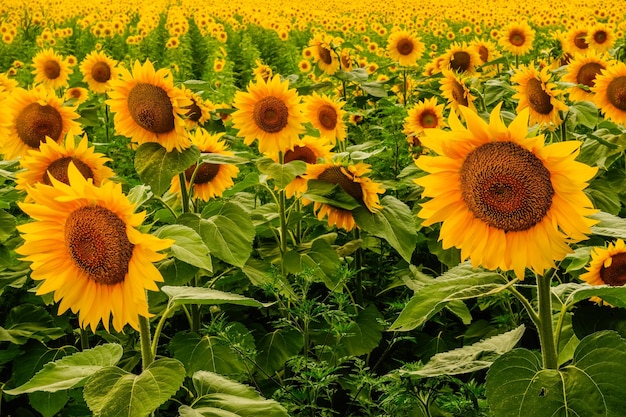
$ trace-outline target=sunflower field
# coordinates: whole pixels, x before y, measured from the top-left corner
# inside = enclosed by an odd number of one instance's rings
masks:
[[[624,0],[511,2],[502,0],[374,1],[163,0],[1,1],[0,6],[0,415],[10,417],[144,417],[454,417],[624,417],[626,410],[626,6]]]

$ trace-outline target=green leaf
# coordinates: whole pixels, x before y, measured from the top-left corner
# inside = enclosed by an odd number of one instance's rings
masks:
[[[12,395],[18,395],[38,391],[54,392],[82,386],[93,373],[105,367],[115,366],[122,357],[123,351],[121,346],[117,344],[104,344],[91,349],[88,349],[46,364],[40,371],[35,374],[31,380],[17,388],[3,391],[7,394]]]
[[[172,177],[182,172],[197,162],[200,155],[200,151],[197,147],[193,146],[181,152],[174,151],[168,152],[159,144],[155,142],[149,142],[141,145],[136,151],[134,163],[137,172],[141,180],[151,186],[152,191],[159,196],[163,194],[170,186]]]
[[[170,298],[169,304],[173,306],[188,304],[205,305],[228,304],[232,304],[256,307],[268,307],[274,303],[263,303],[251,298],[246,297],[238,294],[224,292],[207,288],[183,286],[163,286],[160,290]]]
[[[0,243],[5,242],[8,238],[12,236],[16,229],[16,218],[12,215],[3,210],[0,210]]]
[[[255,417],[290,417],[283,406],[274,400],[266,399],[256,392],[252,387],[232,381],[219,374],[205,371],[199,371],[193,374],[193,384],[199,399],[192,408],[202,416]],[[196,414],[186,414],[192,417]],[[190,410],[182,410],[188,413]]]
[[[626,287],[620,287],[604,285],[592,286],[585,283],[566,283],[553,288],[553,291],[565,305],[569,307],[582,300],[587,300],[592,297],[598,297],[610,304],[616,307],[626,308]]]
[[[266,374],[271,375],[283,368],[287,360],[299,353],[304,345],[304,339],[301,333],[293,329],[285,328],[280,328],[264,335],[259,342],[257,347],[258,353],[256,361]]]
[[[580,125],[579,124],[591,129],[595,128],[598,122],[598,110],[596,106],[592,103],[585,101],[574,101],[569,107],[569,111],[575,119],[576,125]]]
[[[382,324],[383,317],[374,305],[370,305],[359,312],[355,322],[351,323],[346,331],[346,335],[340,339],[334,353],[339,357],[352,356],[359,356],[371,353],[379,345],[382,338],[382,332],[384,328]]]
[[[183,383],[185,376],[185,370],[182,364],[175,359],[165,358],[153,362],[139,375],[134,375],[114,366],[101,369],[92,376],[87,383],[84,390],[84,398],[89,408],[96,417],[144,417],[150,414],[174,395]]]
[[[417,242],[417,236],[414,216],[407,205],[399,200],[392,196],[385,196],[381,201],[383,208],[375,213],[371,213],[366,207],[360,207],[353,211],[355,222],[364,230],[373,235],[386,240],[409,264]]]
[[[621,206],[620,197],[618,192],[621,191],[604,178],[599,178],[592,181],[587,188],[586,191],[592,199],[593,207],[616,216],[620,212]]]
[[[454,375],[472,372],[487,368],[500,356],[514,348],[521,338],[525,330],[525,326],[522,325],[517,328],[508,332],[482,340],[471,345],[434,355],[424,367],[418,370],[412,371],[401,371],[401,375],[413,375],[421,377],[432,377],[446,375]]]
[[[540,354],[524,349],[515,349],[503,355],[494,362],[487,374],[486,393],[491,412],[498,417],[514,417],[527,416],[540,417],[567,416],[604,417],[621,416],[626,408],[626,398],[623,394],[623,387],[626,382],[626,342],[617,333],[610,331],[601,331],[586,337],[581,341],[575,350],[571,364],[558,369],[542,369]]]
[[[169,349],[173,356],[184,364],[185,369],[188,376],[192,375],[197,371],[203,370],[207,371],[216,372],[225,375],[240,376],[244,376],[248,375],[249,367],[242,358],[233,351],[229,345],[215,337],[207,336],[201,337],[194,333],[187,333],[177,332],[169,343]]]
[[[164,239],[172,239],[176,242],[171,246],[170,250],[173,256],[182,261],[206,270],[212,271],[212,264],[210,255],[207,247],[198,233],[190,227],[183,225],[167,225],[156,230],[154,234],[158,237]]]
[[[55,340],[65,335],[64,330],[57,326],[52,316],[42,307],[29,304],[23,304],[13,308],[10,312],[6,322],[6,328],[0,327],[0,342],[8,341],[9,342],[22,345],[30,339],[35,339],[41,341]]]
[[[29,401],[32,407],[37,411],[42,414],[43,417],[53,417],[67,404],[69,397],[67,391],[60,391],[56,392],[34,392],[29,394]]]
[[[606,236],[610,237],[626,239],[626,219],[604,212],[598,212],[588,217],[598,221],[597,224],[591,227],[592,233],[596,235]]]
[[[309,180],[307,183],[307,191],[303,194],[303,198],[316,202],[328,204],[334,207],[346,210],[353,210],[361,206],[358,202],[338,185],[319,180]]]
[[[166,284],[169,285],[185,285],[194,277],[198,270],[198,267],[189,264],[174,258],[170,258],[159,263],[158,268],[159,271],[162,275]]]
[[[620,135],[615,135],[609,132],[605,129],[601,129],[591,134],[587,135],[581,147],[581,151],[577,160],[591,166],[597,166],[604,169],[608,169],[611,165],[626,149],[626,140]]]
[[[470,265],[464,264],[452,269],[442,276],[418,289],[415,294],[407,304],[390,328],[393,331],[407,331],[412,330],[422,325],[435,314],[441,310],[448,302],[455,300],[461,300],[474,298],[494,293],[506,288],[507,282],[505,278],[496,272],[481,270],[473,270]]]
[[[128,200],[137,207],[139,207],[153,197],[153,193],[150,189],[150,187],[144,184],[133,187],[127,194]]]
[[[250,159],[245,157],[233,155],[225,155],[217,153],[203,153],[200,160],[202,163],[219,164],[230,164],[232,165],[245,163],[250,162]]]
[[[387,97],[388,93],[384,88],[382,83],[374,81],[370,82],[365,82],[361,84],[361,89],[366,93],[374,97]]]
[[[304,270],[308,270],[312,276],[313,280],[317,282],[321,281],[332,291],[338,290],[338,281],[337,272],[340,264],[340,260],[336,252],[328,242],[321,238],[313,240],[311,247],[307,250],[300,252],[294,250],[286,253],[284,261],[288,272],[294,273],[300,273]]]
[[[293,181],[296,177],[306,173],[306,163],[303,161],[295,160],[285,164],[280,164],[275,162],[270,158],[262,158],[257,162],[257,166],[260,172],[261,172],[274,180],[276,186],[281,189]]]

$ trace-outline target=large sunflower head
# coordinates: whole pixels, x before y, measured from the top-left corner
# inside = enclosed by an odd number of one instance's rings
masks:
[[[109,57],[103,51],[93,51],[87,55],[80,65],[80,70],[83,75],[83,79],[88,85],[91,90],[97,93],[104,93],[110,88],[110,81],[115,79],[118,77],[117,62]]]
[[[440,88],[443,97],[447,99],[449,107],[456,109],[460,106],[465,106],[475,111],[475,106],[473,102],[475,98],[471,93],[469,87],[467,86],[468,82],[468,78],[462,74],[458,74],[450,70],[444,69],[442,72],[443,76],[440,81]]]
[[[152,63],[148,60],[143,65],[137,60],[132,69],[132,73],[123,67],[119,67],[120,77],[114,80],[110,80],[110,88],[107,92],[110,98],[106,101],[114,115],[114,123],[117,134],[128,137],[134,142],[140,144],[151,142],[156,142],[163,146],[167,152],[174,150],[180,151],[189,147],[190,143],[185,127],[184,116],[191,102],[179,88],[174,87],[172,74],[170,70],[165,68],[156,71]]]
[[[557,88],[555,83],[550,82],[551,78],[548,67],[538,70],[532,65],[526,66],[522,65],[510,79],[519,85],[514,86],[516,93],[512,98],[518,100],[517,112],[529,107],[530,120],[531,124],[535,123],[550,128],[560,125],[562,121],[560,117],[559,111],[564,111],[568,109],[567,105],[558,99],[560,92]]]
[[[371,171],[370,166],[364,163],[358,163],[354,165],[345,165],[339,162],[327,162],[310,166],[305,175],[305,180],[317,180],[336,185],[362,205],[366,207],[370,212],[374,212],[382,208],[379,201],[379,195],[385,191],[381,184],[373,181],[365,175]],[[313,209],[320,221],[326,216],[329,227],[336,226],[350,232],[356,225],[351,210],[333,206],[331,204],[315,202]],[[309,200],[303,199],[303,204],[310,204]]]
[[[234,185],[233,179],[237,177],[239,170],[237,166],[230,164],[221,164],[201,162],[199,166],[195,164],[187,168],[184,173],[188,190],[193,181],[192,195],[203,201],[207,201],[212,198],[221,197],[224,191]],[[190,134],[192,144],[196,145],[203,154],[216,154],[230,156],[234,155],[233,151],[228,150],[226,143],[221,140],[225,133],[221,132],[216,134],[212,134],[203,129],[199,128]],[[172,183],[169,191],[173,193],[179,193],[181,189],[179,176],[175,176],[172,180]]]
[[[528,54],[532,49],[535,36],[535,32],[525,20],[521,22],[511,22],[502,29],[500,34],[499,41],[500,46],[506,51],[516,56],[522,56]]]
[[[320,94],[314,92],[309,96],[305,96],[303,100],[304,108],[304,115],[319,132],[321,137],[328,140],[333,144],[337,141],[343,141],[347,136],[344,118],[345,112],[342,108],[345,102],[335,101],[325,94]]]
[[[594,94],[594,100],[596,104],[605,117],[615,122],[626,126],[626,64],[622,62],[615,62],[603,71],[595,79],[595,85],[590,89]]]
[[[428,174],[414,181],[424,188],[422,196],[432,198],[424,204],[418,214],[425,227],[441,222],[440,238],[444,248],[460,248],[462,260],[470,258],[474,267],[481,265],[489,269],[514,270],[518,277],[523,278],[526,267],[540,274],[554,266],[554,261],[563,259],[571,250],[568,244],[586,239],[594,222],[587,217],[595,212],[590,201],[583,191],[597,170],[575,160],[579,152],[580,142],[568,141],[545,145],[543,136],[527,137],[529,109],[523,110],[508,127],[501,121],[499,105],[492,111],[489,124],[464,107],[459,107],[466,122],[465,127],[453,111],[449,119],[450,131],[431,129],[425,132],[424,144],[435,152],[437,156],[421,156],[415,164]]]
[[[320,33],[315,35],[313,39],[309,42],[311,54],[314,61],[323,72],[329,75],[335,74],[340,68],[340,61],[336,53],[333,49],[333,40],[332,36],[324,33]]]
[[[587,52],[589,48],[589,43],[587,43],[588,31],[588,27],[572,27],[565,35],[565,41],[563,46],[566,51],[572,55],[583,53],[583,54]]]
[[[570,61],[567,67],[567,73],[562,77],[562,81],[569,82],[577,85],[568,88],[569,99],[573,101],[593,101],[594,97],[594,93],[590,89],[595,86],[596,77],[601,74],[602,70],[608,68],[610,64],[607,58],[590,50],[587,54],[581,55],[576,55],[574,59]]]
[[[145,218],[145,213],[134,213],[135,207],[122,192],[120,185],[110,181],[97,188],[91,180],[86,180],[72,163],[68,169],[69,185],[51,178],[51,185],[39,184],[29,189],[29,194],[34,203],[19,203],[21,209],[32,218],[33,222],[18,226],[25,243],[15,251],[31,262],[31,277],[35,280],[44,282],[36,289],[39,295],[54,292],[54,300],[59,303],[59,315],[68,310],[79,314],[79,325],[84,328],[90,326],[94,332],[101,320],[108,332],[111,316],[114,329],[121,332],[127,323],[138,330],[138,316],[150,317],[145,289],[159,291],[155,283],[163,280],[161,274],[152,263],[165,257],[157,252],[168,248],[173,242],[169,240],[163,240],[137,230]]]
[[[613,47],[616,40],[616,36],[613,28],[603,23],[597,23],[589,29],[585,41],[589,46],[591,48],[598,52],[606,52]]]
[[[389,36],[387,44],[387,51],[391,59],[402,66],[414,66],[425,50],[425,46],[416,35],[406,30],[396,30]]]
[[[276,76],[267,82],[257,78],[256,83],[250,83],[246,92],[239,91],[235,94],[233,105],[237,110],[232,115],[233,127],[239,130],[238,135],[243,138],[246,145],[250,145],[257,138],[260,153],[276,153],[284,149],[289,149],[297,142],[299,134],[304,131],[303,124],[305,120],[301,110],[300,97],[295,89],[289,89],[289,80],[281,81],[280,76]]]
[[[594,286],[598,285],[623,286],[626,284],[626,244],[622,239],[618,239],[613,243],[609,243],[607,247],[594,247],[591,253],[591,260],[586,273],[580,274],[580,279]],[[603,302],[599,297],[592,297],[592,301]]]
[[[34,79],[36,83],[40,83],[50,88],[55,89],[67,87],[70,74],[72,74],[72,70],[63,57],[51,49],[47,49],[39,52],[33,57],[33,64],[34,70],[31,72],[36,75]]]
[[[445,67],[453,71],[453,72],[462,73],[468,75],[474,75],[476,71],[476,66],[480,64],[480,55],[472,48],[468,47],[466,43],[460,44],[456,42],[449,47],[444,56],[445,58]]]
[[[0,153],[8,160],[26,155],[28,150],[38,149],[48,136],[55,142],[60,142],[66,134],[77,135],[82,132],[80,125],[75,121],[79,116],[75,111],[75,107],[63,106],[61,99],[55,95],[54,91],[43,87],[30,90],[15,88],[0,107],[0,124],[4,125],[6,134],[0,135]]]
[[[111,160],[103,154],[95,152],[95,148],[88,146],[88,140],[85,134],[77,144],[73,135],[67,135],[64,144],[60,144],[47,137],[46,142],[41,144],[38,150],[29,150],[27,155],[19,163],[24,170],[16,175],[16,189],[25,190],[38,183],[51,184],[51,176],[65,184],[69,184],[69,176],[68,169],[71,162],[84,178],[93,180],[94,185],[98,187],[113,176],[114,172],[104,164]]]

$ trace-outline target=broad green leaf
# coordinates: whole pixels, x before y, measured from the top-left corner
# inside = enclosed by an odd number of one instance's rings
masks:
[[[371,81],[373,82],[365,82],[361,84],[361,89],[366,93],[374,97],[387,97],[388,93],[384,88],[382,82]]]
[[[79,351],[73,346],[68,345],[57,349],[52,349],[48,348],[41,343],[35,341],[31,341],[21,349],[25,352],[19,356],[19,360],[14,360],[12,366],[12,371],[11,386],[16,387],[26,383],[39,371],[47,364],[63,358]],[[18,345],[10,345],[16,347]]]
[[[42,307],[28,304],[19,305],[11,309],[6,321],[6,328],[0,327],[0,342],[6,341],[20,345],[26,343],[29,339],[33,339],[41,341],[55,340],[65,335],[64,330],[57,326],[52,316]]]
[[[257,162],[257,166],[260,172],[267,175],[269,177],[274,180],[276,186],[282,189],[290,183],[297,177],[305,173],[306,169],[306,163],[303,161],[296,160],[283,164],[276,163],[270,158],[262,158]]]
[[[217,153],[203,153],[200,160],[202,163],[219,164],[229,164],[233,165],[236,164],[240,164],[250,162],[250,159],[245,157],[234,155],[225,155]]]
[[[592,200],[594,207],[605,212],[617,216],[620,211],[621,205],[619,193],[621,190],[617,189],[604,178],[593,179],[585,191],[588,193]]]
[[[621,416],[626,408],[626,398],[623,394],[623,388],[626,383],[626,342],[617,333],[610,331],[600,331],[584,338],[576,348],[571,364],[558,369],[542,369],[540,353],[522,349],[515,349],[503,355],[494,362],[488,371],[486,383],[486,395],[492,413],[499,417],[516,417],[525,416],[542,417],[565,416],[606,417]]]
[[[160,290],[169,297],[169,304],[172,306],[187,304],[203,304],[207,305],[226,304],[232,304],[256,307],[268,307],[273,303],[263,303],[251,298],[246,297],[238,294],[224,292],[207,288],[184,286],[163,286]]]
[[[424,367],[418,370],[410,371],[405,371],[401,370],[401,374],[406,375],[413,375],[421,377],[432,377],[446,375],[454,375],[472,372],[489,367],[498,357],[514,348],[521,338],[525,330],[525,326],[522,325],[517,328],[508,332],[482,340],[471,345],[434,355]]]
[[[0,210],[0,243],[5,242],[8,238],[12,236],[16,229],[16,220],[14,216],[10,214],[3,210]]]
[[[230,197],[237,193],[238,193],[252,187],[259,185],[259,174],[256,172],[251,172],[246,175],[243,179],[237,181],[234,186],[224,192],[223,195],[225,197]]]
[[[341,186],[324,181],[318,180],[309,180],[307,183],[307,191],[302,195],[305,199],[320,203],[328,204],[334,207],[346,210],[353,210],[361,206],[352,196],[351,196],[341,188]]]
[[[152,191],[159,196],[163,194],[170,186],[172,177],[182,172],[197,162],[200,155],[200,151],[197,147],[193,146],[181,152],[174,151],[168,152],[159,144],[155,142],[149,142],[141,145],[137,148],[134,162],[135,168],[141,180],[151,186]]]
[[[368,78],[368,72],[363,68],[355,68],[350,71],[339,70],[335,74],[336,77],[342,80],[360,83],[366,82]]]
[[[172,239],[176,242],[171,246],[170,250],[173,256],[182,261],[206,270],[212,271],[212,264],[210,255],[207,247],[198,233],[190,227],[183,225],[167,225],[156,230],[154,234],[158,237],[164,239]]]
[[[254,285],[263,288],[270,286],[274,287],[279,293],[289,298],[295,298],[295,293],[288,280],[284,277],[277,273],[271,273],[272,265],[268,262],[254,258],[249,258],[242,270],[244,274],[250,281]]]
[[[604,169],[608,169],[616,159],[620,157],[626,148],[626,137],[621,137],[624,135],[616,135],[612,134],[605,129],[601,129],[591,134],[586,135],[577,160],[591,166],[597,166]]]
[[[326,240],[322,239],[315,239],[309,249],[301,252],[294,250],[285,254],[284,261],[288,272],[296,274],[306,270],[310,272],[313,280],[317,282],[323,282],[331,291],[341,290],[338,286],[338,281],[337,272],[340,264],[340,260],[336,252]]]
[[[366,207],[360,207],[353,211],[355,222],[364,230],[373,235],[386,240],[408,263],[410,261],[417,242],[417,235],[416,231],[415,218],[408,206],[394,197],[390,196],[385,196],[381,201],[383,208],[375,213],[371,213]]]
[[[573,116],[577,126],[579,124],[591,129],[595,128],[598,122],[598,110],[596,106],[592,103],[585,101],[576,101],[569,105],[569,111]]]
[[[408,331],[420,326],[438,312],[450,301],[474,298],[494,293],[506,287],[507,283],[506,279],[498,273],[484,270],[474,270],[466,264],[452,269],[447,273],[419,289],[407,304],[390,328],[394,331]]]
[[[229,345],[215,337],[206,336],[202,337],[194,333],[184,333],[180,332],[175,334],[169,344],[169,349],[174,357],[183,363],[188,376],[192,375],[197,371],[203,370],[207,371],[216,372],[223,375],[230,375],[234,377],[242,377],[248,375],[249,365],[233,351]]]
[[[351,356],[359,356],[371,353],[379,345],[382,338],[382,332],[385,328],[382,324],[383,317],[374,305],[373,304],[360,311],[354,322],[348,328],[345,336],[341,337],[337,344],[335,352],[338,357]]]
[[[198,270],[198,267],[194,266],[175,258],[170,258],[159,263],[158,268],[164,279],[165,285],[185,285],[194,277]]]
[[[67,404],[69,397],[67,391],[52,392],[33,392],[29,394],[29,401],[32,407],[37,411],[42,414],[43,417],[53,417]]]
[[[128,200],[137,207],[139,207],[153,197],[153,193],[150,189],[150,187],[144,184],[133,187],[127,194]]]
[[[299,353],[304,345],[304,339],[301,333],[295,330],[287,328],[280,328],[264,335],[259,342],[257,347],[258,355],[256,360],[259,365],[268,375],[272,375],[277,371],[283,368],[287,360]]]
[[[586,300],[592,297],[598,297],[610,304],[616,307],[626,308],[626,287],[617,287],[605,285],[597,286],[591,286],[587,284],[582,284],[571,283],[562,285],[568,285],[568,293],[564,303],[568,306],[570,306],[582,300]]]
[[[122,357],[123,351],[121,346],[117,344],[105,344],[64,357],[57,361],[46,364],[31,380],[17,388],[3,391],[10,395],[16,395],[38,391],[54,392],[82,386],[93,373],[105,367],[115,366]]]
[[[139,375],[134,375],[114,366],[101,369],[92,376],[84,387],[84,398],[87,404],[96,417],[144,417],[150,414],[174,395],[183,383],[185,376],[185,370],[182,364],[175,359],[163,358],[152,363]]]
[[[626,239],[626,219],[604,212],[599,212],[590,216],[593,219],[598,221],[598,223],[591,227],[592,233],[596,235],[606,236],[610,237]]]

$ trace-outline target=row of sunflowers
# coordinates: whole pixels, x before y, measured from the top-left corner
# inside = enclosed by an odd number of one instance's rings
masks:
[[[626,81],[625,4],[502,4],[498,1],[443,1],[428,6],[402,2],[325,2],[308,8],[293,0],[278,3],[157,0],[148,4],[131,0],[108,4],[59,1],[52,4],[34,1],[0,7],[0,414],[58,416],[389,416],[551,416],[556,414],[622,416],[626,400],[620,393],[626,373],[626,318],[625,169]]]

